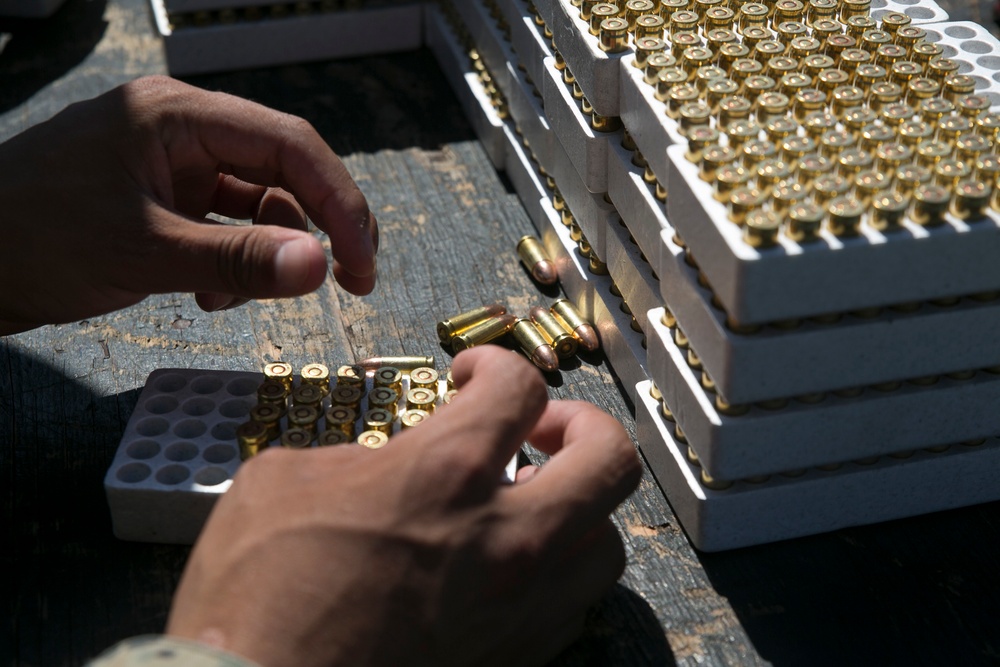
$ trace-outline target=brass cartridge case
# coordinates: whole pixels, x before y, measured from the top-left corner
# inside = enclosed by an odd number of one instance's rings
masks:
[[[835,165],[833,160],[819,153],[811,153],[803,156],[799,161],[797,173],[797,179],[800,184],[808,190],[819,176],[824,174],[833,172]]]
[[[442,344],[450,344],[453,337],[480,323],[506,314],[507,310],[505,306],[495,303],[476,308],[437,323],[437,333]]]
[[[959,182],[955,187],[953,200],[951,206],[951,213],[961,220],[978,220],[985,216],[985,212],[989,206],[993,188],[980,181],[966,179]]]
[[[732,39],[728,40],[734,42],[738,39],[733,29],[735,26],[735,12],[728,7],[720,6],[708,9],[705,13],[705,32],[710,44],[712,43],[711,34],[716,31],[721,30],[726,30],[732,34]]]
[[[454,398],[458,393],[458,391],[454,389],[451,389],[444,394],[442,398],[442,404],[447,405],[451,403],[454,399]]]
[[[650,85],[656,85],[656,78],[659,72],[677,66],[677,60],[673,55],[668,52],[655,52],[649,54],[646,59],[644,67],[644,81]]]
[[[319,408],[313,405],[298,405],[289,409],[287,417],[289,427],[296,427],[308,431],[314,438],[317,431],[317,424],[320,414]]]
[[[559,359],[569,358],[576,354],[579,343],[570,330],[564,327],[561,321],[553,315],[549,309],[537,306],[529,310],[529,318],[537,326],[547,343],[552,347]]]
[[[945,75],[942,81],[943,85],[943,97],[954,103],[964,96],[969,95],[975,92],[975,79],[971,76],[964,74],[960,74],[956,71]]]
[[[358,444],[368,449],[380,449],[388,444],[389,436],[383,432],[375,430],[367,430],[359,435],[357,441]]]
[[[653,14],[646,14],[637,17],[635,22],[634,31],[634,39],[637,46],[640,40],[649,39],[655,39],[662,40],[666,27],[666,22],[663,17]]]
[[[778,151],[776,146],[771,142],[766,140],[754,139],[744,144],[741,149],[742,164],[749,170],[756,172],[757,165],[767,160],[774,160],[778,158]]]
[[[291,391],[293,378],[292,375],[292,366],[285,362],[274,362],[266,365],[264,369],[265,378],[269,379],[273,379],[280,382],[285,385],[288,390]]]
[[[827,132],[835,131],[837,127],[838,121],[833,115],[825,111],[816,111],[809,114],[803,119],[802,124],[808,136],[818,143]],[[822,150],[821,145],[819,150]]]
[[[882,145],[875,151],[876,165],[880,172],[890,179],[894,176],[896,171],[899,167],[912,161],[915,155],[914,149],[910,146],[897,142],[889,142]]]
[[[690,0],[659,0],[659,13],[663,18],[668,20],[674,12],[689,9],[691,4]]]
[[[540,329],[533,321],[523,318],[519,318],[513,327],[512,334],[522,352],[539,368],[544,371],[549,372],[557,370],[559,366],[559,362],[557,354]]]
[[[537,237],[528,235],[521,237],[517,244],[517,253],[523,264],[533,278],[538,282],[544,285],[554,284],[558,279],[558,274],[555,263],[550,258],[543,244]]]
[[[685,104],[680,108],[679,117],[678,130],[681,135],[686,137],[691,130],[700,127],[709,127],[711,119],[711,111],[707,105],[699,101]]]
[[[934,131],[931,125],[922,121],[910,120],[901,124],[897,130],[897,136],[900,143],[915,148],[920,142],[931,140],[933,137]]]
[[[712,65],[705,65],[696,70],[692,81],[698,88],[700,92],[704,93],[712,81],[727,78],[727,72],[718,66]]]
[[[601,25],[604,20],[617,17],[620,13],[619,6],[607,3],[599,3],[593,7],[591,11],[590,26],[590,34],[597,37],[600,33],[600,29]]]
[[[283,432],[280,439],[280,443],[282,447],[290,449],[305,449],[310,447],[315,435],[315,433],[302,428],[292,427]]]
[[[788,51],[790,56],[799,59],[800,65],[810,77],[814,76],[808,69],[805,62],[808,58],[814,55],[821,55],[821,51],[823,47],[823,43],[814,37],[808,36],[802,36],[791,40]]]
[[[387,387],[393,390],[398,394],[401,394],[402,384],[402,372],[398,368],[391,366],[382,366],[375,371],[373,377],[373,382],[376,387]]]
[[[576,337],[579,344],[585,351],[592,352],[600,348],[600,341],[596,330],[592,324],[587,321],[571,301],[564,299],[560,299],[553,303],[549,311],[562,323],[564,327]]]
[[[367,431],[375,431],[380,432],[388,436],[392,436],[393,423],[395,419],[395,415],[384,409],[378,408],[373,408],[365,412],[363,419],[364,426]]]
[[[343,432],[339,430],[326,430],[317,437],[317,446],[335,446],[350,443],[353,439],[353,437],[347,435]]]
[[[955,142],[955,155],[958,160],[969,164],[973,166],[980,155],[991,152],[992,147],[992,143],[986,138],[978,134],[970,133],[959,135]]]
[[[860,41],[865,32],[877,29],[878,25],[876,21],[871,16],[865,15],[856,15],[842,19],[846,26],[847,33],[855,37]]]
[[[947,188],[934,184],[927,184],[919,187],[914,191],[912,199],[910,218],[913,222],[922,226],[936,226],[944,223],[944,215],[948,210],[951,198],[951,194]]]
[[[757,121],[752,118],[733,120],[725,129],[725,133],[731,146],[738,152],[747,141],[756,139],[760,135],[761,128]]]
[[[335,405],[349,407],[353,409],[357,412],[359,408],[363,393],[363,386],[354,386],[338,385],[331,390],[331,406]]]
[[[369,409],[381,409],[386,411],[395,416],[397,412],[400,395],[392,388],[381,386],[383,387],[375,387],[368,395],[368,405]]]
[[[688,79],[687,73],[681,67],[670,67],[659,72],[654,83],[656,88],[654,95],[660,102],[667,102],[670,97],[670,92],[674,87],[682,85],[686,83]]]
[[[729,219],[735,223],[742,226],[746,223],[747,217],[750,213],[763,207],[768,198],[765,192],[753,187],[740,187],[735,189],[730,193],[729,200]]]
[[[663,39],[653,36],[646,36],[635,39],[635,57],[633,61],[633,66],[645,72],[651,55],[658,54],[668,55],[665,52],[667,45]]]
[[[740,94],[750,100],[754,105],[755,112],[758,108],[757,104],[761,95],[771,92],[777,92],[777,84],[773,78],[765,75],[755,75],[745,78],[742,86],[739,90]]]
[[[282,410],[287,403],[287,399],[290,392],[289,387],[283,383],[280,379],[273,378],[269,378],[260,385],[257,390],[257,399],[259,403],[267,403],[281,406]]]
[[[958,183],[971,177],[972,173],[971,165],[965,163],[954,159],[948,158],[936,163],[933,169],[934,175],[934,180],[937,184],[950,190],[954,189]]]
[[[812,114],[817,113],[823,116],[823,110],[826,105],[826,94],[815,88],[801,88],[796,93],[793,102],[793,115],[796,120],[801,123],[805,123],[805,119]],[[832,129],[836,124],[836,119],[832,116],[829,117],[835,122],[825,125],[817,135],[828,129]]]
[[[434,368],[426,367],[413,370],[410,375],[410,384],[411,388],[419,387],[437,391],[439,380],[439,374]]]
[[[680,10],[670,14],[668,27],[670,38],[675,39],[681,33],[697,32],[699,17],[696,12],[688,10]]]
[[[671,87],[667,101],[667,116],[677,121],[680,117],[680,109],[686,104],[693,102],[697,102],[700,96],[697,87],[691,84],[684,84]]]
[[[843,0],[840,5],[840,18],[842,22],[847,23],[850,18],[857,16],[871,20],[868,15],[871,7],[871,0]],[[871,24],[875,25],[873,19]]]
[[[727,146],[717,144],[708,147],[702,151],[702,158],[700,164],[699,177],[706,182],[714,182],[718,171],[721,167],[732,163],[737,160],[738,155],[734,149]]]
[[[860,224],[865,208],[861,202],[851,196],[840,196],[827,203],[827,224],[829,231],[835,235],[844,237],[855,236],[859,233]]]
[[[330,374],[329,370],[325,365],[317,363],[311,363],[303,367],[300,372],[301,381],[305,384],[318,386],[325,396],[329,391],[329,384]]]
[[[909,164],[898,167],[895,172],[895,189],[909,201],[909,198],[916,189],[922,185],[931,183],[933,178],[933,173],[931,169],[925,166],[917,164]]]
[[[959,63],[953,60],[939,55],[930,59],[926,66],[926,72],[928,77],[938,80],[944,85],[946,78],[953,74],[957,74],[959,69]],[[946,99],[952,100],[945,95]]]
[[[865,94],[863,90],[856,86],[841,86],[833,90],[832,95],[832,112],[836,118],[843,120],[849,111],[861,107],[865,98]]]
[[[874,159],[872,155],[866,151],[856,148],[842,152],[838,160],[838,170],[840,174],[848,178],[852,178],[857,173],[871,169],[874,165]]]
[[[854,180],[854,185],[855,197],[862,205],[866,207],[870,206],[876,195],[888,189],[890,182],[890,178],[886,176],[883,172],[875,170],[866,170],[855,175]]]
[[[656,4],[650,0],[626,0],[623,18],[627,21],[629,30],[634,30],[638,17],[648,14],[653,14],[656,9]]]
[[[765,65],[758,60],[753,58],[740,58],[733,61],[729,69],[729,76],[738,84],[743,85],[747,79],[751,77],[764,75],[765,69]]]
[[[780,41],[776,39],[766,39],[757,43],[752,52],[751,57],[756,60],[762,63],[766,63],[772,58],[782,55],[785,51],[785,45]]]
[[[702,40],[696,32],[680,32],[671,37],[671,46],[670,51],[671,55],[677,59],[677,66],[681,67],[687,71],[684,65],[684,54],[688,48],[702,46]]]
[[[958,113],[971,119],[975,123],[981,115],[988,113],[991,107],[990,99],[984,95],[974,94],[968,94],[960,96],[956,99],[955,104]]]
[[[357,412],[353,409],[347,406],[335,405],[328,409],[324,415],[325,423],[325,428],[327,432],[334,430],[341,432],[347,439],[353,439],[355,434],[355,426],[358,416]]]
[[[975,161],[974,166],[974,171],[976,178],[991,187],[995,187],[1000,181],[1000,156],[995,153],[980,154]]]
[[[452,340],[452,347],[456,353],[475,346],[486,344],[509,332],[512,328],[517,318],[509,314],[503,314],[483,321],[454,336]]]
[[[701,162],[703,151],[708,147],[718,143],[720,136],[719,132],[714,128],[705,126],[693,128],[688,134],[688,149],[685,154],[686,159],[691,162],[697,164]]]
[[[953,103],[941,97],[934,97],[932,98],[920,100],[917,106],[917,111],[923,121],[928,123],[936,130],[942,119],[949,116],[955,111],[955,107]]]
[[[874,197],[872,204],[872,210],[869,223],[874,229],[881,231],[892,231],[900,228],[909,206],[909,197],[899,192],[883,192]]]
[[[769,159],[763,161],[757,165],[753,173],[756,181],[757,188],[769,193],[782,182],[792,179],[796,173],[793,166],[778,159]]]
[[[777,25],[784,22],[802,22],[805,18],[805,7],[804,3],[797,0],[777,0],[774,5],[772,20],[772,25]]]
[[[745,37],[749,29],[753,28],[762,29],[766,29],[769,10],[766,4],[755,2],[749,2],[742,4],[739,8],[739,13],[737,17],[737,24],[739,32]]]
[[[765,133],[769,141],[779,145],[781,144],[788,138],[795,135],[799,127],[795,120],[784,115],[769,117],[770,118],[763,122]],[[760,114],[760,110],[773,103],[776,106],[769,106],[770,110],[776,108],[778,102],[788,103],[788,98],[780,93],[769,93],[761,96],[758,100],[758,115]],[[762,99],[773,95],[781,95],[783,100]]]
[[[763,42],[770,41],[773,36],[770,30],[764,25],[755,25],[742,29],[742,44],[746,46],[750,52],[749,57],[753,57],[757,50],[758,45]],[[746,3],[749,4],[757,4],[755,3]]]
[[[952,148],[948,143],[940,141],[925,141],[918,144],[916,148],[917,152],[917,163],[933,170],[937,163],[950,157],[952,153]]]
[[[887,32],[880,30],[867,30],[862,33],[860,40],[860,47],[872,53],[876,52],[881,45],[892,43],[892,36]]]
[[[325,395],[321,387],[317,385],[307,384],[302,384],[294,389],[292,396],[292,402],[293,406],[305,405],[318,406],[320,405]]]
[[[757,209],[746,216],[744,231],[744,241],[753,247],[762,249],[776,245],[781,223],[780,217],[772,211]]]
[[[839,62],[842,58],[845,51],[857,48],[857,39],[850,35],[842,33],[836,33],[830,34],[826,37],[825,50],[826,54],[834,58]]]
[[[602,51],[610,53],[620,53],[628,48],[628,23],[624,18],[617,17],[603,19],[599,26],[599,46]]]
[[[910,57],[916,62],[926,67],[933,58],[939,57],[943,56],[944,50],[942,45],[924,40],[916,43],[910,48]]]
[[[842,151],[855,147],[857,144],[857,136],[846,130],[832,130],[824,133],[819,140],[819,149],[820,153],[831,160],[835,160]]]
[[[262,403],[251,408],[249,414],[251,421],[257,422],[265,426],[267,433],[267,440],[276,440],[280,435],[281,428],[280,421],[284,413],[284,409],[272,404]]]
[[[404,430],[420,425],[430,418],[431,414],[425,410],[417,409],[409,409],[404,412],[400,419],[401,428]]]
[[[827,203],[848,193],[853,185],[852,181],[837,173],[828,173],[816,178],[812,185],[812,193],[814,201],[818,204],[825,207]]]
[[[429,413],[434,412],[437,395],[437,391],[424,387],[416,387],[409,390],[406,395],[406,402],[407,410],[416,409],[423,410]]]
[[[976,132],[982,135],[991,141],[996,145],[998,136],[1000,132],[1000,113],[994,112],[982,114],[976,118],[975,122]]]
[[[751,181],[752,173],[741,165],[727,164],[719,168],[715,174],[715,199],[721,202],[729,202],[731,193],[736,189],[742,187]]]
[[[356,365],[342,365],[337,370],[337,386],[355,386],[364,388],[366,374],[366,370],[362,366]]]
[[[750,100],[745,97],[737,95],[731,95],[723,98],[719,101],[718,118],[718,126],[721,131],[726,132],[733,122],[749,118],[752,110],[752,104]]]
[[[358,365],[362,367],[367,371],[376,371],[383,367],[391,367],[396,369],[403,373],[407,373],[416,368],[425,367],[435,367],[435,358],[431,355],[403,355],[401,356],[380,356],[372,357],[359,361]]]
[[[794,204],[788,212],[785,232],[788,237],[799,243],[807,243],[817,240],[819,232],[826,216],[823,207],[811,201],[806,200]]]
[[[241,460],[245,461],[257,455],[260,451],[268,446],[268,434],[266,426],[256,421],[251,421],[240,425],[236,430],[237,441],[240,452]]]

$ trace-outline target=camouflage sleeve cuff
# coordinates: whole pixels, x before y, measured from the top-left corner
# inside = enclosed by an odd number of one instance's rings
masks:
[[[173,637],[149,635],[132,638],[123,641],[88,663],[87,667],[257,667],[255,663],[230,653],[199,643]]]

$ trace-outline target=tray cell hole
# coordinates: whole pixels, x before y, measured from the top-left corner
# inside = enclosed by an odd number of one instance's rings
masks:
[[[935,12],[931,9],[924,7],[907,7],[904,11],[904,13],[914,19],[924,20],[935,18]]]
[[[206,375],[197,377],[191,382],[191,390],[198,394],[210,394],[218,391],[223,387],[223,382],[219,377]]]
[[[245,377],[235,379],[228,384],[226,388],[229,394],[235,396],[248,396],[255,393],[260,380],[253,378]]]
[[[116,478],[123,483],[133,484],[141,482],[148,478],[151,473],[151,469],[147,464],[136,462],[132,462],[121,467],[116,473]]]
[[[976,36],[976,31],[966,26],[956,25],[949,26],[944,29],[944,33],[949,36],[958,39],[969,39]]]
[[[144,405],[145,410],[152,414],[166,414],[176,409],[178,405],[177,399],[168,395],[159,395],[148,400]]]
[[[150,459],[158,455],[160,451],[160,444],[153,440],[141,440],[131,443],[126,449],[126,453],[131,459],[142,460]]]
[[[221,422],[212,427],[211,436],[217,440],[223,441],[234,440],[236,439],[236,429],[238,428],[239,424],[235,422]]]
[[[222,404],[219,409],[220,414],[229,419],[244,419],[249,413],[250,407],[246,400],[237,399],[233,399]]]
[[[206,425],[203,421],[196,419],[189,419],[180,422],[174,426],[173,433],[178,437],[184,439],[189,439],[196,438],[204,434],[207,429]]]
[[[156,474],[156,481],[164,485],[177,485],[187,480],[190,475],[190,471],[186,466],[178,464],[172,464],[159,469]]]
[[[226,463],[232,460],[236,457],[236,448],[231,445],[221,443],[217,443],[206,448],[203,454],[203,458],[209,463],[218,464]]]
[[[167,447],[164,454],[167,459],[171,461],[180,462],[187,461],[195,458],[199,452],[198,448],[195,444],[188,442],[176,442]]]
[[[183,388],[187,382],[183,376],[176,374],[169,374],[157,379],[154,385],[155,389],[161,392],[176,392]]]
[[[144,419],[138,423],[136,429],[139,434],[146,437],[153,437],[164,434],[169,427],[169,423],[165,418],[158,417]]]
[[[202,416],[211,412],[215,407],[215,403],[210,399],[203,397],[195,397],[184,402],[182,406],[182,411],[186,414],[192,416]]]
[[[200,470],[195,476],[194,482],[202,486],[215,486],[229,479],[229,474],[225,469],[217,467],[211,467]]]

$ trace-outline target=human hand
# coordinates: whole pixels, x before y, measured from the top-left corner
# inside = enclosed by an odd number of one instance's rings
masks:
[[[377,225],[365,199],[340,160],[307,122],[229,95],[204,91],[165,77],[150,77],[131,82],[95,99],[76,104],[0,146],[0,231],[4,238],[0,251],[0,334],[84,318],[132,305],[152,293],[197,292],[198,305],[209,311],[235,306],[248,299],[296,296],[316,289],[326,277],[326,255],[318,240],[306,232],[306,214],[331,237],[336,282],[352,293],[365,294],[374,289]],[[222,225],[204,218],[210,211],[231,218],[254,220],[255,225]]]
[[[622,543],[608,516],[637,485],[641,469],[632,444],[619,423],[587,402],[548,402],[542,376],[524,360],[501,348],[485,345],[457,355],[452,371],[460,392],[422,425],[395,435],[385,448],[371,451],[355,445],[298,451],[270,449],[244,464],[228,492],[219,500],[194,550],[175,597],[166,632],[224,648],[266,666],[535,665],[546,663],[579,634],[585,611],[617,580],[625,564]],[[542,468],[522,468],[514,485],[500,483],[504,467],[525,439],[553,456]]]

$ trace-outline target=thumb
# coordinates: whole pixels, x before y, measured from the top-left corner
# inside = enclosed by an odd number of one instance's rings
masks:
[[[323,247],[315,237],[303,231],[270,225],[240,226],[194,222],[189,219],[180,219],[165,225],[166,238],[162,239],[156,252],[146,257],[148,264],[142,270],[151,283],[149,292],[199,292],[247,298],[268,298],[297,296],[316,290],[326,278],[327,260]]]

